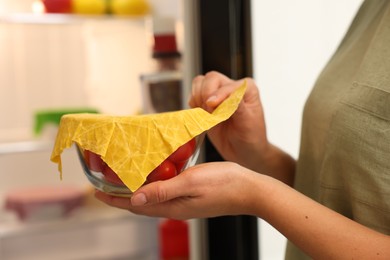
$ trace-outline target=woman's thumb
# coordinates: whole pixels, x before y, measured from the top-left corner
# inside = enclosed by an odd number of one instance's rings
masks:
[[[179,182],[180,184],[179,176],[174,177],[174,178],[167,180],[154,182],[146,185],[142,187],[135,192],[134,193],[131,198],[131,204],[134,206],[142,206],[147,204],[151,204],[162,203],[171,200],[181,195],[177,192],[181,190]]]

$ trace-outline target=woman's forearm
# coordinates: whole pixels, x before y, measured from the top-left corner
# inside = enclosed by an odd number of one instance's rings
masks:
[[[260,178],[256,178],[259,186],[264,188],[263,195],[254,200],[255,207],[251,206],[251,208],[255,209],[253,213],[268,222],[283,234],[291,241],[314,259],[390,259],[390,237],[370,229],[314,201],[300,193],[276,180],[270,178],[266,176],[261,176]]]
[[[272,177],[283,182],[288,185],[292,187],[294,181],[295,173],[296,160],[290,155],[279,148],[268,142],[266,146],[261,147],[257,146],[259,145],[253,146],[252,145],[253,149],[249,149],[242,152],[244,149],[241,150],[241,152],[235,161],[241,165],[252,170]]]
[[[272,144],[269,144],[268,152],[262,158],[263,161],[260,164],[259,162],[260,168],[257,172],[265,174],[285,183],[290,186],[294,186],[293,185],[295,174],[296,160],[286,152],[277,147]]]

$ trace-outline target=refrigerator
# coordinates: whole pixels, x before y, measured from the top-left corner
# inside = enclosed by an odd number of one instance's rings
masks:
[[[200,0],[198,1],[185,1],[184,8],[185,39],[192,44],[185,45],[185,51],[191,56],[184,62],[190,67],[185,67],[189,77],[186,85],[190,86],[191,79],[197,74],[204,74],[210,71],[218,71],[234,79],[253,76],[251,16],[251,0],[218,0],[214,1]],[[204,229],[197,241],[200,247],[196,252],[202,252],[202,255],[193,255],[198,259],[246,259],[259,259],[257,218],[250,216],[225,216],[201,220],[198,221],[198,227]],[[206,162],[223,160],[206,137],[202,158]]]
[[[44,105],[49,108],[86,105],[97,106],[104,112],[118,114],[136,113],[141,104],[139,75],[150,68],[147,26],[143,18],[126,20],[107,17],[75,18],[64,15],[37,16],[26,14],[34,0],[0,0],[0,71],[1,104],[0,108],[0,196],[7,188],[22,184],[57,183],[56,169],[47,163],[50,145],[46,140],[31,141],[30,128],[34,124],[30,112]],[[174,16],[178,21],[177,27],[179,46],[183,53],[184,91],[184,102],[189,94],[192,77],[213,70],[219,71],[234,79],[253,76],[260,86],[270,140],[296,157],[299,149],[299,134],[301,109],[316,77],[336,47],[361,1],[351,0],[342,2],[319,0],[276,1],[226,0],[151,0],[157,14]],[[22,259],[18,255],[19,236],[27,232],[29,236],[24,236],[23,245],[31,244],[23,250],[32,259],[45,259],[45,253],[50,256],[65,251],[64,259],[149,259],[157,259],[157,220],[148,218],[136,218],[117,211],[110,211],[99,219],[85,215],[82,222],[43,226],[16,225],[6,226],[9,216],[0,211],[0,259]],[[286,240],[283,235],[261,220],[252,216],[228,216],[205,219],[190,220],[191,260],[233,259],[282,259]],[[64,164],[70,165],[68,171],[75,173],[65,176],[65,183],[87,184],[76,161],[75,153],[67,153]],[[208,140],[206,139],[200,161],[219,161],[223,160]],[[41,173],[30,180],[25,178],[25,172],[29,172],[32,160],[42,162],[33,166]],[[33,248],[31,241],[42,243],[49,240],[53,243],[50,250],[44,248],[40,251]],[[78,235],[78,239],[64,247],[54,241],[67,241],[73,232]],[[7,15],[2,12],[5,5],[22,12],[14,15]],[[123,229],[129,230],[130,236],[115,237],[115,232]],[[143,233],[142,237],[131,236],[136,232]],[[99,246],[112,244],[112,250]],[[127,239],[131,242],[131,247],[122,242]],[[35,234],[40,234],[40,239],[33,239]],[[70,249],[77,249],[73,256]],[[107,237],[113,239],[107,244]],[[84,230],[79,229],[88,223]]]

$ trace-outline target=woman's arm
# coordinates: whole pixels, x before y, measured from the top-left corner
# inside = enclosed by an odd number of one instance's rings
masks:
[[[263,156],[257,158],[257,166],[253,170],[256,172],[260,172],[264,174],[272,177],[290,186],[293,186],[295,175],[295,171],[296,163],[295,159],[290,156],[289,154],[277,147],[270,143],[268,143],[267,151],[263,153]],[[256,163],[255,161],[252,163]]]
[[[253,215],[263,219],[273,226],[303,251],[315,259],[390,259],[390,237],[370,229],[327,208],[296,191],[287,185],[266,175],[259,174],[234,163],[226,162],[200,164],[191,168],[176,177],[166,181],[152,183],[142,187],[136,191],[131,199],[113,197],[99,192],[95,193],[97,198],[112,206],[129,210],[137,214],[182,219],[211,217],[226,215]]]
[[[269,223],[285,236],[303,251],[314,259],[390,259],[390,237],[370,229],[314,201],[291,188],[270,178],[266,180],[255,180],[266,189],[267,198],[263,197],[259,200],[253,199],[255,205],[253,214],[259,216]]]

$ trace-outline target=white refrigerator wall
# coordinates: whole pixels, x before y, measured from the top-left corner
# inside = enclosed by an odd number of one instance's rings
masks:
[[[156,259],[158,254],[157,241],[157,219],[140,217],[135,218],[127,212],[105,206],[91,197],[90,186],[82,172],[74,149],[69,149],[63,154],[64,178],[60,181],[56,165],[49,161],[53,136],[48,136],[51,140],[39,140],[44,136],[35,137],[32,132],[34,111],[42,109],[93,106],[106,113],[127,114],[137,113],[141,104],[139,74],[149,69],[150,53],[144,19],[113,19],[109,17],[79,18],[71,16],[35,16],[29,13],[32,0],[0,0],[0,181],[0,259],[8,260],[23,259]],[[87,206],[66,219],[55,219],[45,222],[21,224],[14,214],[7,212],[3,209],[5,194],[10,190],[17,188],[58,185],[62,184],[76,185],[86,190],[88,201]],[[151,0],[155,13],[162,15],[178,15],[179,9],[178,0]]]
[[[139,112],[141,107],[141,99],[139,75],[150,70],[152,62],[150,55],[151,43],[148,24],[144,18],[118,19],[110,19],[110,17],[98,17],[79,19],[69,16],[31,16],[31,5],[34,0],[0,0],[0,58],[0,89],[2,94],[0,98],[0,140],[5,141],[31,138],[31,131],[33,124],[33,113],[38,110],[56,108],[80,107],[89,106],[97,108],[103,113],[126,115]],[[150,0],[153,14],[161,16],[181,17],[179,0]]]
[[[318,75],[336,48],[362,1],[363,0],[345,0],[341,1],[331,0],[297,0],[293,1],[279,0],[270,1],[262,0],[253,0],[252,5],[254,61],[254,76],[259,88],[266,115],[267,131],[270,141],[282,148],[297,158],[299,149],[301,116],[304,103]],[[283,259],[286,240],[283,236],[264,221],[259,221],[261,259],[269,260]]]

